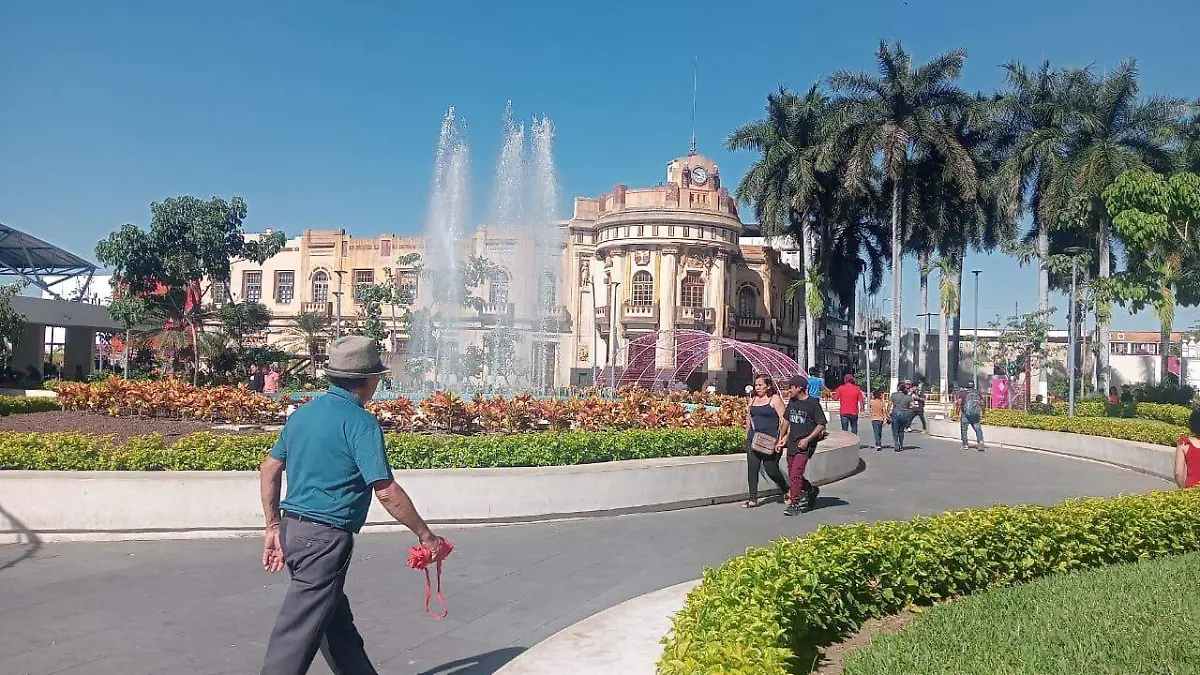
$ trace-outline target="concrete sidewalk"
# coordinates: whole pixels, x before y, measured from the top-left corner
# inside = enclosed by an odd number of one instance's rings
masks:
[[[699,577],[702,569],[777,537],[802,535],[822,523],[902,518],[954,508],[1005,502],[1053,503],[1069,496],[1110,494],[1169,487],[1158,479],[1105,466],[1048,455],[1006,450],[962,453],[955,444],[911,434],[905,453],[863,451],[866,472],[823,488],[820,510],[791,519],[775,504],[747,510],[736,504],[671,512],[529,525],[463,528],[443,531],[458,547],[444,572],[451,617],[438,623],[426,618],[423,609],[424,576],[404,567],[409,535],[384,534],[360,536],[347,590],[370,653],[383,674],[490,675],[522,651],[571,624],[633,597]],[[0,673],[19,675],[208,675],[256,673],[287,579],[260,571],[261,543],[256,539],[15,545],[0,547]],[[311,673],[329,673],[319,657]]]

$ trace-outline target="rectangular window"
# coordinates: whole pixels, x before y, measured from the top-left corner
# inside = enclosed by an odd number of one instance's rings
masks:
[[[242,295],[245,302],[260,302],[262,297],[262,271],[243,271]]]
[[[344,257],[348,255],[349,248],[348,241],[344,240],[341,243],[341,255]]]
[[[1117,355],[1125,355],[1129,354],[1129,343],[1121,342],[1112,342],[1110,345],[1110,353]]]
[[[390,239],[385,239],[380,241],[380,255],[383,257],[391,257],[391,247],[392,243]]]
[[[401,293],[407,304],[411,304],[415,302],[418,292],[418,286],[419,274],[414,271],[403,271],[399,273],[398,280]]]
[[[275,271],[275,302],[282,304],[287,304],[293,301],[294,295],[294,286],[295,276],[293,271]]]
[[[628,226],[625,226],[623,230],[623,237],[627,239],[630,235],[630,231]]]
[[[683,235],[682,233],[683,238],[690,238],[691,234],[690,233],[690,227],[686,226],[684,227],[683,228]]]
[[[674,237],[675,235],[675,226],[671,225],[672,226],[668,226],[668,236],[670,237]]]
[[[360,291],[362,285],[374,283],[374,270],[353,270],[353,299],[357,302],[360,298]]]
[[[657,237],[659,236],[659,226],[657,225],[653,225],[652,228],[652,236]]]
[[[643,225],[638,225],[637,228],[637,236],[641,237],[642,235],[643,237]]]
[[[214,282],[212,285],[212,292],[213,302],[219,304],[224,304],[230,302],[230,289],[227,282]]]

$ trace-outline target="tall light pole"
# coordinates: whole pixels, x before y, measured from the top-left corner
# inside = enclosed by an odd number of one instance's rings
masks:
[[[1069,299],[1068,353],[1067,372],[1069,392],[1068,397],[1068,415],[1072,417],[1075,415],[1076,403],[1075,383],[1076,375],[1076,338],[1077,288],[1078,256],[1085,250],[1081,247],[1067,247],[1063,252],[1071,257],[1072,275],[1071,289]]]
[[[592,372],[593,379],[591,386],[598,387],[599,383],[597,382],[598,374],[598,340],[599,328],[595,320],[597,312],[597,292],[594,278],[588,281],[591,288],[591,296],[593,313],[592,324],[592,341],[591,350]]]
[[[926,318],[926,327],[925,336],[929,335],[931,328],[930,318],[933,316],[940,316],[939,312],[924,312],[917,314],[917,318]],[[929,370],[928,365],[929,361],[928,354],[923,352],[920,356],[920,361],[926,365],[926,370]],[[913,376],[914,384],[917,378],[916,367],[916,359],[913,360]],[[928,341],[926,341],[925,350],[927,352],[928,347]],[[927,373],[920,374],[928,379]],[[939,336],[939,339],[944,339],[944,336]]]
[[[975,278],[974,317],[974,331],[972,355],[974,388],[978,391],[979,385],[979,369],[978,371],[979,359],[978,353],[979,347],[979,278],[982,272],[980,269],[976,269],[971,271]]]
[[[342,307],[343,285],[343,280],[344,270],[335,270],[338,280],[338,289],[335,294],[336,296],[336,306],[337,322],[335,328],[335,339],[342,337]]]

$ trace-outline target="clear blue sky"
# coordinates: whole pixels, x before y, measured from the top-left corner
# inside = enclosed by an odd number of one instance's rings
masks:
[[[598,195],[620,182],[639,187],[662,181],[665,161],[686,152],[690,134],[692,55],[700,58],[698,146],[720,164],[727,183],[740,176],[753,157],[724,152],[721,141],[736,126],[761,115],[766,94],[783,83],[799,89],[837,69],[871,69],[879,38],[900,39],[919,61],[958,45],[970,53],[962,85],[988,91],[1001,84],[999,64],[1011,59],[1107,69],[1129,56],[1138,58],[1145,92],[1194,97],[1200,94],[1199,3],[1194,0],[1150,0],[1137,6],[1114,0],[1011,0],[1005,3],[938,0],[612,2],[484,1],[422,3],[399,0],[206,2],[0,0],[0,220],[91,258],[95,242],[124,222],[147,223],[149,202],[176,194],[244,196],[249,203],[249,230],[273,226],[294,235],[306,227],[345,227],[354,234],[416,233],[422,226],[438,123],[451,103],[468,119],[479,214],[499,150],[500,119],[509,98],[520,118],[548,113],[555,121],[565,217],[573,195]],[[984,269],[981,317],[1036,305],[1036,273],[999,256],[969,258],[966,266]],[[907,261],[905,324],[918,321],[914,262]],[[1150,314],[1129,318],[1119,311],[1114,324],[1127,328],[1157,326]],[[1194,310],[1182,310],[1177,323],[1186,327],[1199,317]],[[964,292],[965,323],[970,324],[972,287]]]

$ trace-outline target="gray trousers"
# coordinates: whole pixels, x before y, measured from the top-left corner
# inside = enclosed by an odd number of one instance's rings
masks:
[[[281,539],[287,568],[292,578],[267,647],[262,675],[305,675],[319,648],[334,675],[378,675],[364,650],[364,643],[354,623],[348,600],[343,589],[353,550],[353,534],[323,525],[284,518],[281,524]]]

